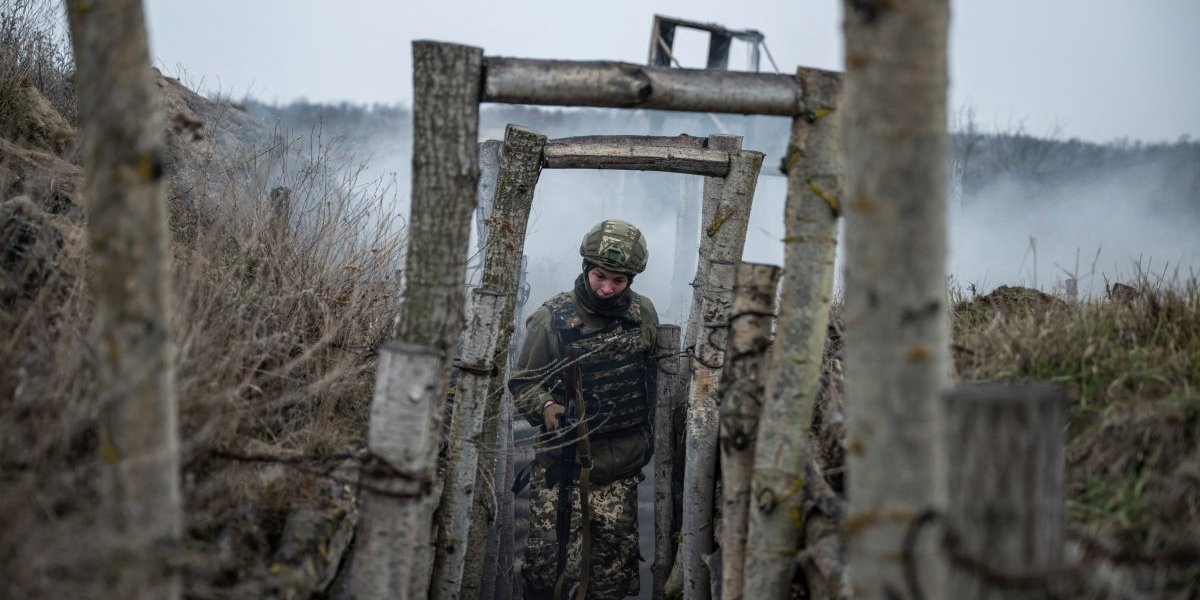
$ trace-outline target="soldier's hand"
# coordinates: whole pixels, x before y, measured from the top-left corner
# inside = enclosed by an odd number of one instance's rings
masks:
[[[549,403],[545,406],[543,415],[545,424],[548,430],[553,430],[558,428],[559,424],[559,416],[565,412],[565,408],[563,405],[555,403]]]

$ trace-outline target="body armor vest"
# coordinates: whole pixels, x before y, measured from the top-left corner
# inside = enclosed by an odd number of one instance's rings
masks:
[[[547,301],[546,306],[551,310],[563,360],[572,355],[579,357],[579,371],[590,435],[601,436],[631,431],[648,426],[649,403],[647,368],[648,346],[642,335],[639,303],[635,296],[625,314],[601,328],[587,328],[578,314],[573,292],[565,292]],[[566,369],[561,369],[552,391],[556,401],[566,406],[569,395],[573,395],[573,382],[567,380]]]

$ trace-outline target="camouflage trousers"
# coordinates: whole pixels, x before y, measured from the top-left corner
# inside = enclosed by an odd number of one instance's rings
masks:
[[[591,509],[590,535],[591,551],[591,573],[586,598],[597,600],[619,599],[637,595],[640,587],[637,518],[637,486],[643,477],[639,472],[636,476],[603,484],[591,484],[589,496]],[[529,482],[531,517],[522,570],[527,600],[551,599],[558,576],[556,522],[559,487],[546,487],[546,468],[536,463]],[[573,589],[579,578],[582,543],[580,534],[581,514],[579,488],[574,485],[571,490],[572,500],[571,521],[563,599],[568,600],[567,590]]]

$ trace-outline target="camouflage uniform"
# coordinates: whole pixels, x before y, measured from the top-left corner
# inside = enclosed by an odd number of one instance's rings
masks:
[[[640,583],[638,572],[637,485],[643,478],[641,470],[651,457],[650,420],[653,413],[652,395],[640,396],[642,414],[631,416],[628,402],[611,403],[613,411],[596,410],[588,414],[588,421],[598,433],[589,435],[593,464],[589,497],[591,505],[591,574],[587,599],[617,599],[638,593]],[[563,327],[584,331],[585,347],[591,346],[616,357],[626,356],[623,368],[636,373],[642,384],[652,390],[653,365],[651,356],[658,320],[652,302],[630,290],[633,300],[619,327],[614,328],[613,319],[593,314],[573,300],[573,291],[558,295],[548,301],[528,320],[526,339],[509,385],[521,413],[535,426],[542,426],[545,401],[562,399]],[[538,459],[530,478],[531,519],[523,569],[527,598],[550,598],[557,580],[557,550],[556,522],[559,486],[547,484],[547,472],[557,473],[561,465],[557,439],[543,428],[534,441]],[[578,580],[581,549],[579,491],[577,485],[572,487],[571,531],[567,561],[568,588]],[[640,356],[644,365],[631,365],[628,356]],[[596,387],[603,390],[605,378],[601,372]]]
[[[589,599],[619,599],[638,594],[640,585],[638,565],[637,486],[644,477],[639,473],[633,477],[590,486],[591,575],[587,595]],[[557,486],[548,487],[546,481],[546,467],[536,464],[530,480],[530,521],[523,573],[528,598],[550,598],[557,581],[556,565],[558,548],[556,532],[556,521],[559,493]],[[580,525],[581,513],[579,488],[575,485],[571,490],[572,505],[570,541],[568,547],[563,599],[571,598],[566,593],[578,582],[581,546]]]

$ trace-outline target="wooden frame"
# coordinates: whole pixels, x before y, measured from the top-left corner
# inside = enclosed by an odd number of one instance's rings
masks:
[[[443,372],[451,368],[448,357],[463,328],[462,308],[469,225],[479,182],[479,165],[476,143],[480,102],[636,108],[792,116],[795,124],[786,162],[790,165],[809,148],[822,148],[808,135],[821,136],[828,130],[818,123],[835,108],[840,74],[801,67],[796,76],[737,72],[672,69],[613,62],[558,61],[485,57],[479,48],[428,41],[414,41],[414,107],[413,212],[402,310],[395,333],[398,340],[441,356]],[[356,558],[355,578],[381,576],[398,583],[389,588],[403,598],[423,597],[422,574],[433,553],[428,531],[418,526],[409,532],[397,532],[384,547]],[[833,207],[821,226],[833,232],[838,190],[825,182],[836,173],[811,173],[802,168],[789,167],[788,204],[815,203]],[[397,473],[420,480],[432,480],[431,464],[423,460],[419,474],[408,465],[390,463],[363,475],[384,488],[378,480]],[[646,144],[640,151],[696,169],[713,165],[703,152],[693,157],[684,147],[670,153]],[[488,262],[495,247],[496,260],[518,266],[524,233],[522,226],[520,246],[501,244],[489,243]],[[432,435],[422,439],[434,447],[412,450],[404,455],[425,456],[440,444],[440,410],[428,410]],[[414,506],[428,523],[433,510],[432,489],[395,501]],[[422,397],[438,406],[445,395],[447,377],[440,377]],[[375,404],[397,403],[398,386],[378,385]],[[825,323],[805,323],[807,339],[796,342],[798,347],[810,346],[807,338],[825,339]],[[370,513],[373,486],[368,486],[362,526],[389,515]],[[809,239],[798,237],[789,221],[787,247],[803,247]],[[707,232],[730,231],[722,219],[707,222]],[[520,163],[505,150],[501,162],[501,171]],[[378,565],[415,565],[416,571],[390,569]],[[495,347],[507,354],[507,339],[501,334]],[[816,289],[827,281],[820,278],[800,284]],[[504,285],[488,285],[485,265],[485,285],[504,295]],[[395,379],[381,367],[377,377],[382,381]],[[525,185],[518,195],[531,197],[533,185]],[[826,308],[832,290],[822,290]],[[501,178],[498,187],[513,184],[511,179]],[[365,581],[359,590],[377,587]],[[736,153],[752,161],[753,153]]]

